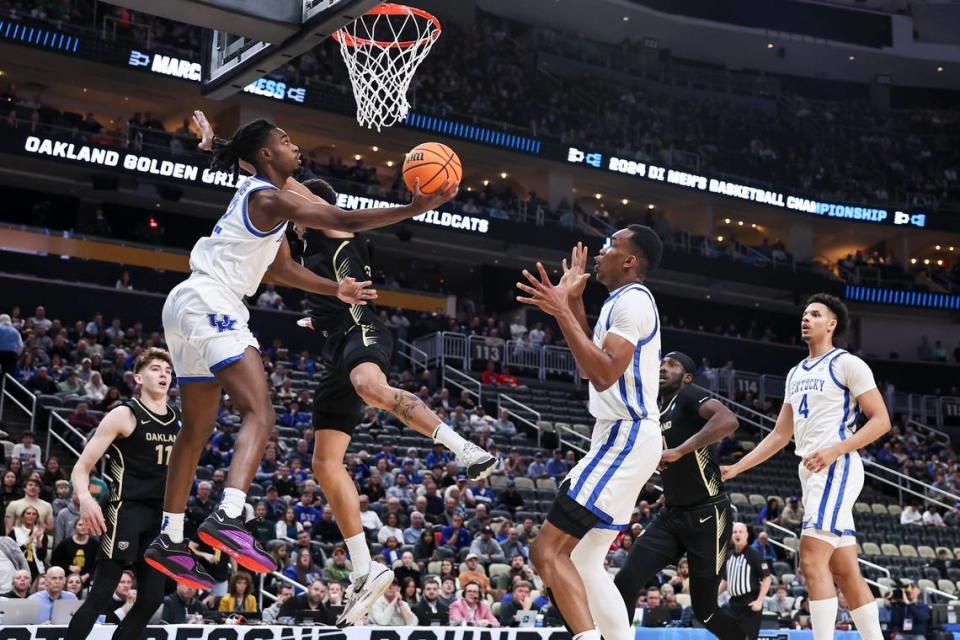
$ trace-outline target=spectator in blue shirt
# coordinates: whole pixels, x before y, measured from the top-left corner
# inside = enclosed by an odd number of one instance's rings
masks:
[[[931,610],[929,606],[919,600],[920,591],[917,585],[913,584],[903,590],[902,595],[899,589],[895,589],[893,593],[888,631],[893,632],[894,640],[924,640],[930,625]]]
[[[64,590],[66,583],[66,576],[64,570],[58,566],[50,566],[46,572],[46,589],[29,596],[30,600],[38,601],[40,605],[36,624],[47,624],[51,622],[53,603],[58,600],[77,600],[76,596],[72,593]]]
[[[390,468],[396,467],[397,458],[392,441],[384,439],[381,445],[381,451],[375,455],[375,462],[378,463],[382,459],[386,459]]]
[[[563,457],[562,451],[559,449],[554,450],[552,458],[546,464],[546,470],[548,475],[555,480],[558,484],[567,473],[569,469]]]
[[[235,444],[235,437],[233,433],[234,425],[227,422],[221,422],[217,433],[213,436],[212,441],[214,449],[222,455],[231,455]]]
[[[351,454],[348,459],[347,468],[348,471],[358,485],[363,485],[370,476],[371,474],[369,466],[364,462],[355,454]]]
[[[773,544],[769,542],[767,531],[761,531],[751,546],[758,551],[765,562],[771,563],[777,560],[776,550]]]
[[[537,479],[549,477],[546,464],[544,462],[544,455],[542,451],[536,451],[534,455],[534,461],[527,467],[527,476],[532,479]]]
[[[298,401],[294,401],[290,403],[288,412],[282,415],[279,420],[280,424],[286,427],[302,430],[311,424],[312,420],[312,416],[310,412],[305,411],[301,411],[300,405]]]
[[[474,485],[471,490],[474,498],[478,503],[485,503],[490,509],[495,508],[498,503],[496,495],[492,489],[487,486],[486,478],[480,478],[474,482]]]
[[[316,364],[307,351],[302,351],[300,355],[294,363],[294,369],[298,371],[302,371],[306,372],[312,376],[316,371]]]
[[[313,523],[320,520],[322,516],[322,510],[317,508],[315,504],[315,497],[313,492],[309,490],[305,490],[299,502],[294,507],[294,511],[299,522],[305,525],[308,523],[312,526]]]
[[[444,449],[442,444],[438,443],[434,443],[433,447],[430,453],[428,453],[425,459],[425,464],[426,468],[432,468],[437,465],[445,466],[450,460],[450,456],[446,449]]]
[[[0,372],[6,374],[15,375],[19,356],[23,349],[23,341],[19,331],[13,326],[9,314],[0,314]]]
[[[408,457],[403,459],[402,464],[402,471],[406,476],[409,483],[413,485],[418,485],[422,483],[423,479],[420,473],[416,468],[414,459]]]
[[[441,545],[448,546],[458,552],[463,548],[469,548],[472,541],[469,533],[464,526],[464,520],[462,515],[458,514],[454,514],[451,519],[453,523],[443,527],[441,531],[441,537],[440,541]]]

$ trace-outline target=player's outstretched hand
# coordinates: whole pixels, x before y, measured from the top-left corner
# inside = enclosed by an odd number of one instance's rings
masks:
[[[540,276],[539,280],[525,268],[522,273],[530,285],[520,282],[516,283],[517,288],[529,295],[529,297],[517,296],[516,300],[521,303],[536,306],[546,313],[556,316],[569,308],[569,292],[575,281],[569,281],[565,284],[554,286],[551,282],[549,276],[541,262],[537,262],[537,268]],[[578,277],[585,280],[587,276],[584,274]]]
[[[727,465],[720,465],[721,479],[723,481],[728,481],[736,477],[738,474],[735,470],[733,465],[725,466]]]
[[[562,262],[563,274],[557,286],[566,288],[571,299],[575,299],[581,297],[590,276],[586,271],[588,251],[581,241],[571,250],[571,256],[569,266],[566,258]]]
[[[377,293],[376,289],[368,288],[372,286],[372,281],[357,282],[353,277],[347,277],[339,282],[337,297],[344,302],[353,305],[366,305],[368,300],[373,300],[377,298]]]
[[[420,212],[425,212],[433,210],[456,197],[458,192],[459,184],[446,180],[439,189],[428,194],[421,192],[419,178],[415,178],[413,197],[411,204]]]
[[[89,494],[79,499],[79,515],[81,520],[83,520],[92,535],[100,536],[106,533],[106,524],[99,504]]]
[[[201,135],[201,140],[197,148],[206,151],[212,150],[214,138],[214,131],[202,110],[195,110],[193,113],[193,120]]]
[[[825,447],[814,452],[807,456],[803,461],[805,468],[814,473],[818,473],[831,465],[839,456],[839,452],[832,447]]]

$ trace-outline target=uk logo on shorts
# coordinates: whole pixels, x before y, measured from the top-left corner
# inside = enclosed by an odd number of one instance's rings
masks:
[[[233,330],[236,328],[237,320],[229,317],[231,316],[224,314],[218,314],[210,313],[208,316],[210,326],[215,327],[220,333]]]

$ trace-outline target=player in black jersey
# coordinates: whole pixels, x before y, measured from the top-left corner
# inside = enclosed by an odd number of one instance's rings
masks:
[[[660,421],[664,441],[661,465],[664,504],[655,519],[634,542],[625,565],[617,574],[615,582],[626,603],[629,619],[633,619],[638,595],[660,570],[670,564],[676,564],[685,553],[689,562],[691,599],[694,615],[721,640],[741,640],[745,637],[734,618],[717,607],[717,596],[731,533],[732,519],[729,500],[724,493],[716,451],[713,445],[737,430],[738,420],[729,409],[703,391],[691,386],[696,369],[693,359],[675,350],[663,357],[660,369]]]
[[[159,532],[169,456],[181,425],[180,411],[166,403],[167,392],[172,379],[172,364],[169,354],[162,349],[151,348],[139,357],[134,367],[135,379],[141,394],[107,413],[86,445],[71,474],[72,489],[79,495],[80,518],[87,524],[91,534],[100,536],[100,549],[90,592],[71,620],[66,636],[67,640],[80,640],[88,637],[98,615],[110,606],[114,592],[125,568],[133,564],[137,578],[137,600],[115,631],[114,638],[120,640],[139,638],[150,618],[163,601],[165,577],[149,568],[143,560],[144,551]],[[107,472],[111,487],[105,516],[88,490],[90,473],[105,453],[110,455]],[[185,561],[194,562],[186,548]],[[212,582],[197,587],[209,588]]]
[[[323,338],[321,356],[326,366],[320,377],[314,398],[313,421],[316,444],[313,460],[313,474],[330,503],[337,523],[348,547],[354,568],[344,610],[336,622],[341,626],[354,624],[394,580],[391,570],[371,561],[360,519],[359,498],[355,484],[343,465],[344,456],[359,419],[362,403],[392,412],[408,427],[447,446],[465,467],[471,480],[485,477],[495,470],[498,460],[482,449],[467,441],[438,419],[435,413],[412,394],[390,386],[387,377],[393,352],[393,338],[389,328],[384,325],[372,304],[349,306],[337,300],[307,293],[310,316],[302,325],[315,329]],[[339,281],[350,276],[362,282],[371,278],[370,249],[367,239],[359,234],[294,227],[300,242],[291,239],[291,246],[300,244],[298,253],[302,264],[318,275]],[[313,193],[328,203],[337,203],[337,193],[324,180],[314,179],[302,183]]]

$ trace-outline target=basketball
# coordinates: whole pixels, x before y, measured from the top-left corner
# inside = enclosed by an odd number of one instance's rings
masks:
[[[413,149],[406,155],[402,171],[404,182],[408,189],[413,193],[415,180],[419,178],[421,192],[427,194],[432,193],[442,188],[445,181],[449,181],[451,185],[459,184],[462,178],[462,165],[460,159],[454,151],[446,145],[435,142],[427,142],[419,145]]]

